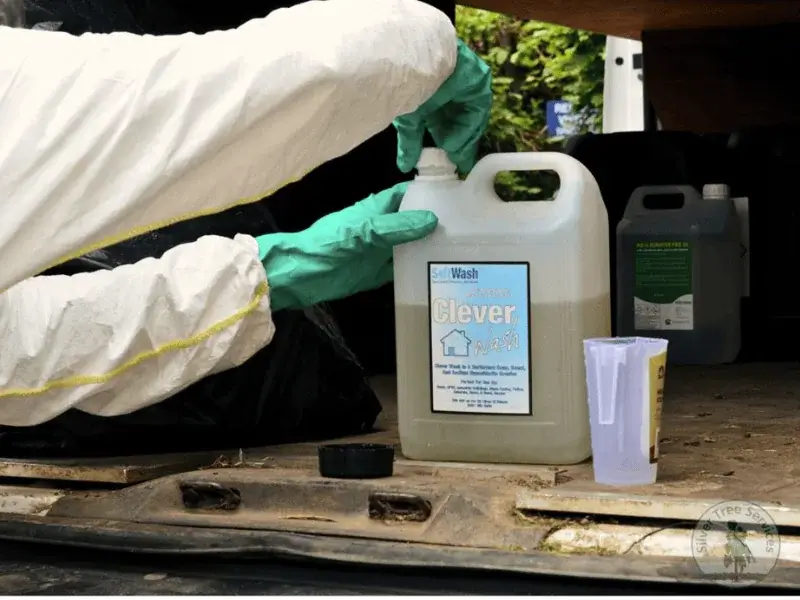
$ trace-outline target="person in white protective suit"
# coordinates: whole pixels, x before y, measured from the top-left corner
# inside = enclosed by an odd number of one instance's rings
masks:
[[[162,256],[112,270],[67,276],[36,276],[52,266],[150,230],[261,199],[327,161],[344,154],[394,122],[398,132],[398,167],[406,173],[415,166],[426,130],[464,172],[474,164],[477,142],[486,127],[491,101],[489,68],[459,41],[446,15],[418,0],[329,0],[301,4],[251,21],[234,30],[160,37],[122,33],[80,36],[0,26],[0,124],[0,256],[4,257],[0,277],[0,425],[29,426],[45,422],[72,408],[103,416],[121,415],[157,403],[207,375],[240,365],[271,341],[274,331],[270,310],[304,307],[376,287],[391,279],[391,246],[427,236],[436,226],[436,216],[424,211],[397,211],[405,183],[321,219],[305,232],[230,239],[211,235],[172,249]]]

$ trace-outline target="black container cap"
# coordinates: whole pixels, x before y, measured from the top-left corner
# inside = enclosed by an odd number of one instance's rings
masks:
[[[349,444],[332,444],[318,447],[319,471],[322,477],[345,479],[367,479],[389,477],[393,476],[394,449],[392,445],[358,443]]]

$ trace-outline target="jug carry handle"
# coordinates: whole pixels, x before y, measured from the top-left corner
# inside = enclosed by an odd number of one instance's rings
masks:
[[[587,192],[593,195],[602,203],[598,185],[589,170],[577,160],[563,153],[551,152],[523,152],[521,153],[502,153],[488,155],[478,162],[466,179],[466,183],[471,186],[475,193],[473,197],[493,197],[505,204],[497,195],[494,188],[494,182],[497,174],[506,171],[553,171],[559,176],[559,189],[552,202],[548,202],[556,212],[564,216],[578,216],[582,199]]]
[[[645,199],[652,196],[671,195],[682,195],[684,202],[684,207],[699,201],[699,195],[696,189],[689,185],[661,185],[659,186],[641,186],[635,189],[632,194],[625,212],[631,211],[636,213],[649,212],[653,212],[653,209],[649,209],[644,206]],[[673,209],[660,209],[663,210],[675,210]]]

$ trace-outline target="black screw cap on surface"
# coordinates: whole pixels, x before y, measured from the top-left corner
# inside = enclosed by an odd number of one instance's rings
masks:
[[[319,469],[321,477],[345,479],[368,479],[388,477],[393,476],[394,449],[392,445],[357,443],[349,444],[332,444],[318,447]]]

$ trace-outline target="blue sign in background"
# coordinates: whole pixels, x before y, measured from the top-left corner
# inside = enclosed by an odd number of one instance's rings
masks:
[[[546,119],[548,134],[552,137],[560,137],[572,135],[580,133],[579,129],[581,125],[587,122],[593,111],[586,109],[575,111],[571,103],[565,100],[552,100],[546,102]]]

